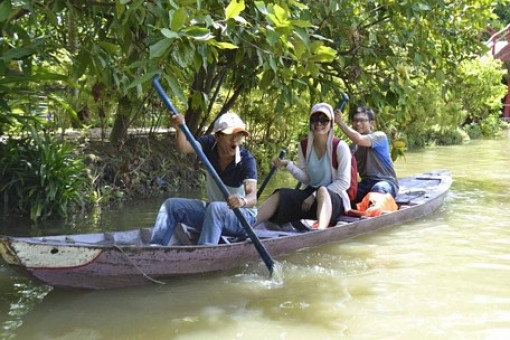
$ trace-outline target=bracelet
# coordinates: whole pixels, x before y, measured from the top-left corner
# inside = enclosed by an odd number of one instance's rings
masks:
[[[244,201],[244,205],[241,207],[243,208],[247,206],[247,201],[245,197],[240,198]]]

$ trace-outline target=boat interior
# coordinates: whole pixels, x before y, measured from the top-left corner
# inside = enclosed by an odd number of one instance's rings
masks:
[[[109,246],[113,245],[124,246],[132,245],[135,246],[149,246],[152,228],[148,227],[124,231],[89,234],[50,236],[33,238],[34,241],[52,244],[69,244],[86,245]],[[431,178],[427,177],[425,181],[415,177],[401,184],[401,188],[396,200],[399,209],[403,209],[424,203],[429,198],[426,188],[431,188]],[[315,232],[319,230],[310,227],[316,221],[308,220],[302,220],[300,221],[283,225],[277,225],[266,222],[254,228],[255,234],[261,239],[274,238],[294,235],[309,232]],[[199,235],[199,231],[192,227],[181,224],[179,224],[168,246],[196,246]],[[247,237],[235,237],[227,235],[221,235],[220,244],[229,244],[242,242],[246,241]],[[335,226],[345,225],[367,217],[361,217],[341,216]],[[439,178],[437,185],[442,181]]]

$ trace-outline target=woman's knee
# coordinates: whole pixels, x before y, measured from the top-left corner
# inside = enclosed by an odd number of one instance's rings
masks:
[[[317,199],[321,199],[322,200],[330,197],[329,194],[328,189],[326,187],[322,186],[317,190]]]

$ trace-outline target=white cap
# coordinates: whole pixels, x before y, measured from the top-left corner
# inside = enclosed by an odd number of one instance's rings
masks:
[[[244,123],[236,113],[228,112],[219,117],[214,124],[214,133],[221,132],[227,134],[231,134],[239,132],[243,132],[246,137],[250,134],[246,131],[246,127]]]
[[[312,107],[310,115],[320,112],[324,114],[331,120],[333,119],[333,109],[331,105],[326,103],[319,103],[317,104],[316,104]]]

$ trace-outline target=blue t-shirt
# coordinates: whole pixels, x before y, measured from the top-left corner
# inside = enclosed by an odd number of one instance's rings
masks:
[[[391,159],[388,139],[385,133],[381,131],[376,131],[366,135],[370,138],[372,145],[371,147],[356,146],[355,155],[357,162],[358,171],[362,180],[365,179],[380,181],[385,180],[393,183],[398,189],[398,183],[392,160]]]

